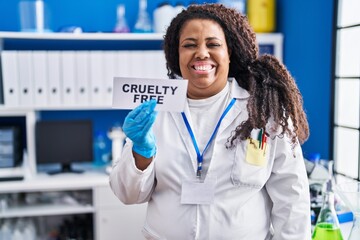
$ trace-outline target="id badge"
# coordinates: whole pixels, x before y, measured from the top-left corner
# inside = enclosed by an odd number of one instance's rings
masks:
[[[181,204],[198,204],[209,205],[213,203],[214,201],[215,187],[216,183],[216,179],[207,177],[203,182],[196,179],[197,180],[191,179],[192,180],[187,179],[183,181],[182,185],[181,198]]]

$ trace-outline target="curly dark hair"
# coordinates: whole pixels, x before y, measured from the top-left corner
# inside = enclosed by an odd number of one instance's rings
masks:
[[[201,5],[191,5],[186,9],[179,13],[172,21],[164,37],[164,49],[166,60],[166,64],[169,78],[174,79],[182,76],[179,64],[179,39],[184,23],[190,20],[197,19],[206,19],[215,21],[222,27],[230,54],[230,64],[228,77],[233,77],[241,87],[247,90],[250,95],[247,106],[248,114],[248,119],[237,126],[233,133],[229,138],[229,146],[234,146],[237,139],[244,140],[249,137],[252,130],[261,128],[266,129],[267,134],[266,124],[271,120],[274,124],[274,129],[280,129],[276,136],[283,137],[285,133],[290,137],[295,147],[298,138],[300,143],[305,142],[309,135],[309,129],[306,115],[303,109],[303,102],[301,94],[294,80],[284,65],[277,60],[274,56],[268,55],[259,56],[259,52],[255,34],[246,17],[234,9],[225,7],[221,4],[203,4]]]

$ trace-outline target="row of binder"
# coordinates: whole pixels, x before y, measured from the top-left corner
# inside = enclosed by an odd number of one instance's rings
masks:
[[[158,50],[144,51],[19,51],[5,50],[1,52],[1,66],[4,106],[9,107],[69,107],[76,106],[87,107],[100,106],[111,107],[113,90],[113,81],[114,77],[167,78],[166,71],[165,57],[163,51]]]

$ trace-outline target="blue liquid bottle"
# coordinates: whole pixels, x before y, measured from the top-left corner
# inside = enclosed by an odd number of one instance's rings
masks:
[[[109,155],[108,145],[106,141],[106,137],[104,132],[99,131],[99,132],[96,133],[94,141],[94,165],[99,166],[101,166],[107,164],[109,161],[110,160]]]

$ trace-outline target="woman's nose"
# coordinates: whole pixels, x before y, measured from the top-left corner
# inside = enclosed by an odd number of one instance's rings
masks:
[[[199,46],[196,51],[196,53],[195,58],[202,59],[204,59],[209,58],[210,54],[209,56],[209,52],[206,46]]]

